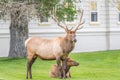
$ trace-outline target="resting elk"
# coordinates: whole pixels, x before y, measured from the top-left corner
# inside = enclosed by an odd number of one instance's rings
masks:
[[[70,69],[70,68],[74,66],[78,66],[79,64],[79,63],[70,58],[66,58],[66,67],[65,72],[66,78],[71,78]],[[60,73],[59,75],[60,72],[57,65],[55,65],[57,64],[53,65],[51,70],[50,73],[50,77],[53,78],[59,78]],[[63,67],[62,66],[62,68],[63,68]]]
[[[82,12],[80,16],[80,20],[76,28],[74,29],[76,30],[68,29],[68,28],[65,24],[65,26],[61,24],[55,16],[53,17],[52,15],[52,17],[59,27],[63,28],[65,30],[66,34],[66,36],[64,37],[58,37],[50,39],[48,39],[40,37],[32,37],[28,38],[25,42],[25,46],[27,51],[27,59],[28,57],[27,68],[26,79],[30,78],[31,80],[32,78],[32,73],[31,69],[32,65],[38,56],[40,59],[47,60],[56,60],[57,64],[58,68],[59,66],[59,71],[62,71],[59,73],[64,75],[63,76],[61,75],[60,74],[59,78],[65,78],[65,70],[61,70],[62,69],[61,65],[61,61],[63,66],[64,64],[64,69],[66,68],[66,59],[71,51],[74,49],[76,40],[76,32],[77,30],[82,28],[83,27],[79,27],[83,24],[84,24],[84,21],[82,21],[83,11],[82,9]]]

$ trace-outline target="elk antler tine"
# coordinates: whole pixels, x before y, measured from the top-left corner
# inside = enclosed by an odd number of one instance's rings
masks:
[[[83,22],[78,25],[79,26],[85,23],[85,19]],[[79,27],[78,26],[78,28],[79,28]]]
[[[66,28],[67,31],[68,29],[67,24],[64,22],[64,24]]]
[[[78,27],[81,27],[79,26],[85,23],[85,20],[81,23],[83,15],[84,10],[82,10],[80,17],[80,21],[75,30],[75,33],[78,29],[82,29]],[[80,10],[80,9],[79,8],[79,10]]]
[[[78,30],[83,28],[85,26],[81,26],[81,27],[76,30]]]
[[[83,9],[80,17],[80,23],[82,20],[83,14],[84,10]]]
[[[66,30],[66,28],[62,25],[60,23],[56,17],[57,16],[51,16],[53,20],[57,23],[57,25]]]
[[[80,27],[78,27],[76,30],[82,29],[84,26]],[[81,24],[77,25],[79,26],[83,24],[85,23],[85,19]]]

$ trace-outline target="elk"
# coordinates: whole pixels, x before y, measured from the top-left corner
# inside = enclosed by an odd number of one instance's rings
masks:
[[[70,58],[66,58],[66,65],[65,74],[67,78],[71,78],[71,76],[70,71],[69,71],[72,66],[78,66],[79,64],[79,63]],[[51,70],[50,73],[50,77],[53,78],[59,78],[60,74],[59,75],[60,72],[58,67],[55,63],[55,65],[53,65]],[[63,66],[62,67],[63,69]]]
[[[62,69],[61,65],[61,61],[63,66],[64,64],[64,69],[66,68],[66,59],[71,51],[74,49],[76,40],[76,32],[77,30],[82,28],[83,27],[79,27],[83,24],[84,24],[85,21],[82,21],[83,11],[82,9],[82,12],[80,16],[80,20],[76,28],[74,29],[76,30],[68,29],[69,28],[65,25],[62,25],[58,20],[56,17],[52,17],[59,27],[63,28],[65,30],[66,34],[66,36],[64,37],[58,37],[50,39],[48,39],[40,37],[32,37],[28,38],[25,42],[25,46],[27,51],[27,60],[28,58],[27,64],[27,68],[26,79],[28,79],[28,78],[32,79],[32,73],[31,69],[32,65],[38,56],[40,59],[47,60],[56,60],[58,68],[59,68],[59,71],[61,71],[60,74],[59,78],[65,78],[65,70],[61,70]],[[62,75],[63,73],[63,77]]]

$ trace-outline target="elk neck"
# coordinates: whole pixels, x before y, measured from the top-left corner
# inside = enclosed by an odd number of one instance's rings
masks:
[[[63,48],[63,53],[69,54],[67,53],[69,53],[74,49],[75,43],[74,41],[73,43],[72,39],[71,41],[67,35],[66,35],[61,43],[61,48]]]

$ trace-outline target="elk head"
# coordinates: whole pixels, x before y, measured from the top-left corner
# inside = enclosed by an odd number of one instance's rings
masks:
[[[74,66],[78,66],[79,64],[79,63],[70,58],[67,58],[67,66],[71,66],[69,67]]]
[[[67,25],[64,23],[64,25],[60,24],[60,22],[58,21],[58,19],[56,18],[56,16],[53,17],[52,15],[52,17],[56,23],[57,22],[57,25],[62,28],[66,31],[66,37],[67,37],[67,39],[71,40],[72,42],[77,42],[77,39],[76,39],[76,31],[83,28],[83,26],[81,26],[83,24],[85,23],[85,21],[82,21],[82,17],[83,17],[83,12],[85,12],[82,10],[80,14],[80,20],[77,26],[76,26],[76,28],[73,30],[73,27],[70,29],[67,27]],[[81,26],[81,27],[80,26]]]

